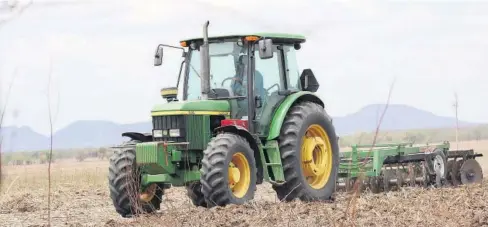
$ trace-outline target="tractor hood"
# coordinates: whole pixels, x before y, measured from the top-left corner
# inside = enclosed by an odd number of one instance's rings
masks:
[[[228,101],[224,100],[196,100],[194,101],[184,101],[172,102],[163,104],[159,104],[153,107],[152,111],[151,109],[152,116],[169,115],[188,115],[192,114],[205,115],[230,115],[230,105]]]

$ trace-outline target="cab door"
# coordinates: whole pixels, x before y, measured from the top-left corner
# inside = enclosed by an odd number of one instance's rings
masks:
[[[255,57],[254,91],[255,96],[259,96],[261,102],[261,106],[256,108],[256,115],[255,119],[257,123],[256,133],[263,137],[268,133],[268,129],[275,107],[283,100],[285,96],[279,94],[286,89],[286,74],[284,68],[284,57],[282,49],[283,49],[282,45],[278,44],[273,46],[273,57],[268,59],[263,59]],[[256,45],[254,56],[259,56],[259,50]]]

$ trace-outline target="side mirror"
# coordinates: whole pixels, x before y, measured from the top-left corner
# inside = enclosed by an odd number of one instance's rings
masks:
[[[261,59],[268,59],[273,57],[273,50],[272,48],[273,44],[271,39],[266,39],[262,40],[259,40],[258,44],[259,50],[259,55]]]
[[[304,69],[300,77],[300,81],[303,92],[304,91],[316,92],[318,90],[319,86],[319,84],[313,73],[311,69]]]
[[[154,66],[160,66],[162,64],[163,54],[163,46],[159,45],[156,50],[156,51],[154,59]]]

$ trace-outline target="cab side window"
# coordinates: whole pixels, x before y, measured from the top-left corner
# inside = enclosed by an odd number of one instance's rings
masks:
[[[288,90],[300,90],[301,88],[300,79],[300,70],[297,61],[296,55],[296,51],[293,45],[284,45],[283,48],[285,56],[286,68],[287,84]]]
[[[260,95],[262,99],[266,99],[270,94],[277,91],[283,87],[281,78],[280,73],[280,68],[279,57],[280,53],[277,49],[277,46],[273,46],[274,53],[272,58],[268,59],[262,59],[258,57],[255,58],[255,91],[256,95]],[[256,49],[255,56],[259,56],[259,53]]]

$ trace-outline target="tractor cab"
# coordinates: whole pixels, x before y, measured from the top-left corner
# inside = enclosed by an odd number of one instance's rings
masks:
[[[161,91],[168,96],[164,97],[170,102],[186,103],[204,100],[224,100],[229,103],[229,118],[239,121],[244,121],[250,131],[263,137],[267,136],[269,123],[276,106],[288,95],[302,90],[316,92],[318,84],[311,70],[307,69],[300,74],[295,53],[301,48],[301,43],[305,42],[305,37],[300,35],[272,33],[253,33],[208,37],[208,50],[203,50],[204,38],[183,39],[180,43],[184,58],[181,67],[177,87],[167,88]],[[161,65],[164,47],[160,45],[156,51],[155,60],[155,65]],[[176,98],[177,93],[182,94],[179,102]],[[209,75],[204,75],[207,70]],[[169,96],[168,91],[173,91]],[[208,57],[204,52],[208,51]],[[205,65],[208,58],[208,66]],[[251,125],[246,121],[252,121]]]

